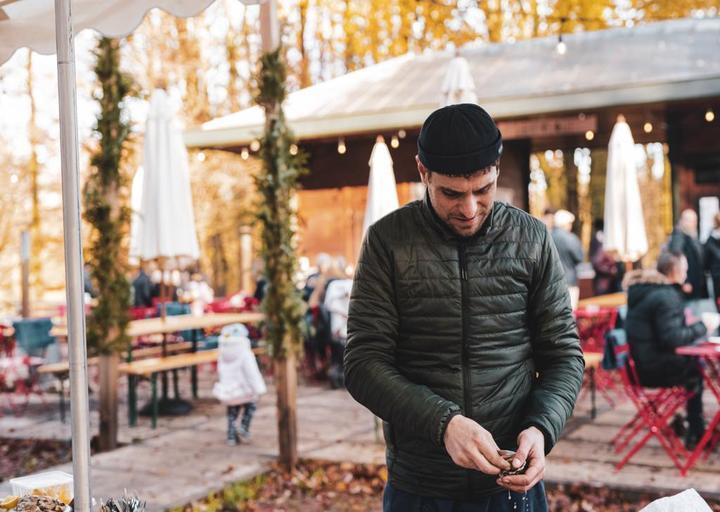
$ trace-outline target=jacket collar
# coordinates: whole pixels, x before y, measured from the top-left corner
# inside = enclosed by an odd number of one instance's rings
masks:
[[[672,283],[661,273],[654,269],[638,269],[630,272],[626,274],[623,280],[623,288],[627,290],[630,286],[642,284],[661,285],[671,285]]]
[[[445,240],[447,241],[466,242],[475,240],[480,237],[484,236],[491,231],[494,225],[494,221],[495,213],[498,207],[499,203],[495,201],[490,212],[477,233],[469,237],[463,237],[458,235],[448,227],[446,223],[439,217],[432,206],[429,194],[427,190],[421,204],[422,215],[425,222]]]

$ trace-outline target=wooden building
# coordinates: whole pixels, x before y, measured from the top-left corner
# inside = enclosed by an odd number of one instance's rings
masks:
[[[565,155],[561,175],[568,190],[563,204],[552,205],[577,211],[581,208],[576,197],[578,165],[569,158],[577,148],[589,148],[592,160],[588,201],[592,202],[590,217],[602,216],[605,159],[609,137],[618,115],[623,114],[630,125],[636,142],[662,148],[664,174],[655,175],[659,192],[670,198],[664,206],[658,236],[664,236],[681,208],[697,208],[700,196],[720,196],[720,18],[674,20],[634,27],[565,35],[566,53],[557,52],[557,38],[544,38],[513,43],[485,44],[463,48],[460,54],[467,59],[475,82],[479,103],[497,119],[505,141],[500,174],[501,198],[529,210],[532,155]],[[320,251],[342,255],[354,262],[360,244],[371,149],[377,135],[383,135],[391,148],[401,204],[422,195],[414,158],[418,131],[426,116],[439,106],[444,72],[453,54],[447,51],[405,55],[290,94],[285,105],[286,116],[308,158],[309,173],[303,180],[303,189],[299,194],[302,252],[309,257]],[[262,132],[263,113],[257,106],[209,122],[185,133],[188,147],[214,147],[245,154]]]

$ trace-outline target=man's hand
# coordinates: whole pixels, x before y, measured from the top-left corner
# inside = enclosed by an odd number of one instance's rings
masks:
[[[511,465],[499,455],[497,446],[491,434],[476,422],[461,415],[456,415],[450,421],[444,435],[444,441],[445,447],[455,464],[468,469],[478,470],[486,474],[493,475],[499,474],[501,470],[509,469]]]
[[[544,440],[544,436],[540,430],[535,427],[531,427],[522,431],[518,436],[518,448],[515,457],[512,462],[512,468],[520,468],[527,460],[528,464],[524,474],[502,477],[498,479],[497,483],[501,486],[509,490],[520,493],[526,492],[533,487],[543,478],[545,469]]]

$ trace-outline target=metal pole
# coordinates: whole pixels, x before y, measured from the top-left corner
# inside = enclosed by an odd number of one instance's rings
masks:
[[[76,78],[73,34],[71,20],[71,0],[55,0],[55,11],[59,105],[64,241],[66,281],[67,314],[72,420],[72,444],[74,491],[74,511],[79,512],[91,511],[89,412],[87,378],[87,360],[85,334],[83,284],[83,267],[80,225],[80,213],[76,92]]]
[[[262,49],[263,53],[268,53],[276,50],[280,43],[280,30],[277,13],[276,0],[266,0],[261,3],[260,12],[260,20],[262,44]]]

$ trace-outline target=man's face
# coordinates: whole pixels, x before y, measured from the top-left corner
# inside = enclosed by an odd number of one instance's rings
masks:
[[[497,190],[498,167],[494,165],[485,170],[481,170],[469,177],[452,177],[428,171],[417,158],[420,178],[427,187],[432,205],[437,215],[457,234],[464,237],[472,236],[478,231],[491,211]]]
[[[689,234],[693,234],[697,233],[698,225],[698,218],[696,213],[692,210],[686,210],[682,212],[680,222],[682,230]]]

